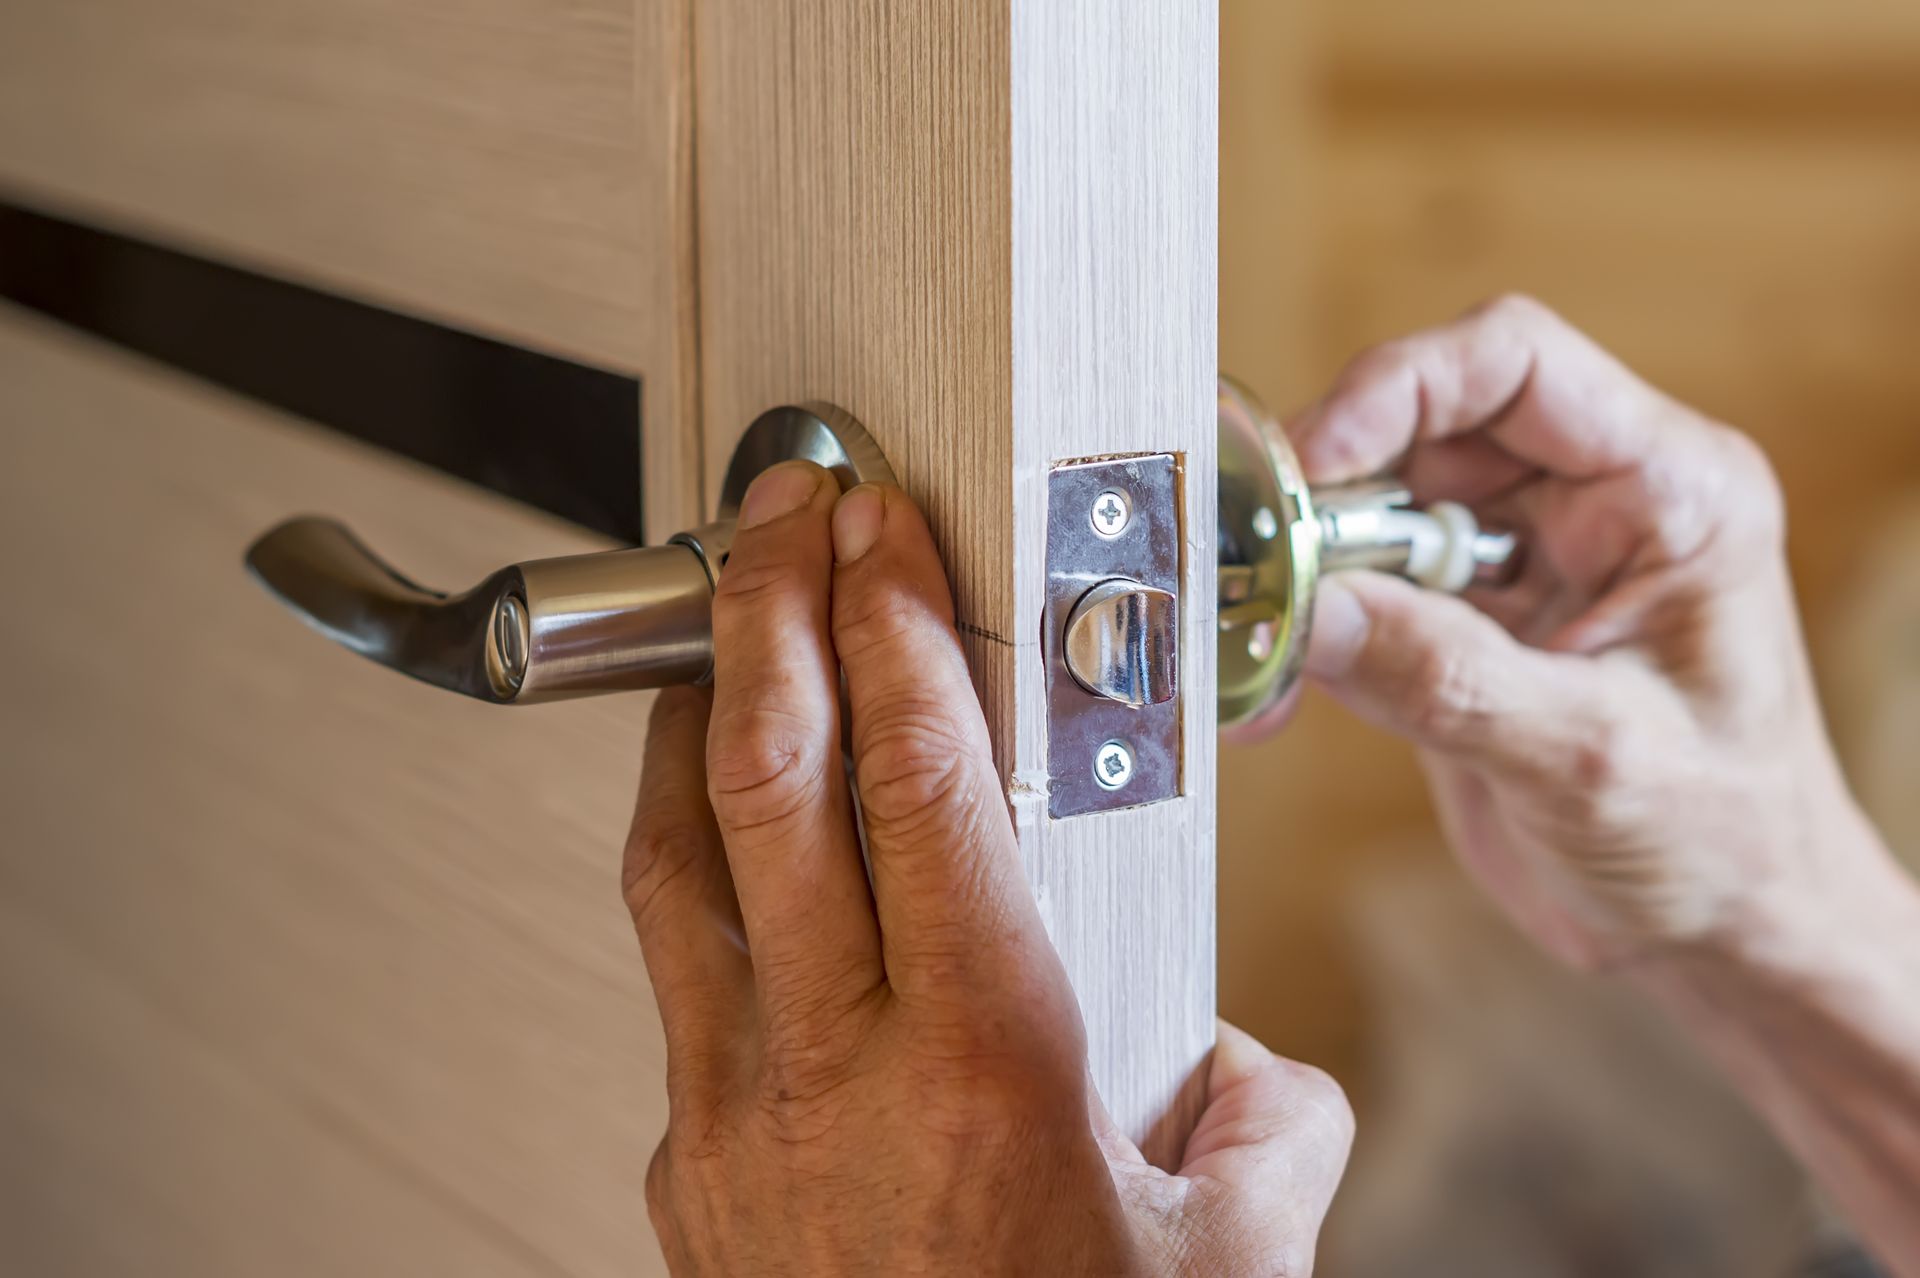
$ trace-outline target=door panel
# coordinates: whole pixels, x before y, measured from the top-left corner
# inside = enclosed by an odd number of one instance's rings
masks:
[[[631,0],[184,0],[159,6],[139,0],[32,0],[0,8],[0,183],[192,249],[626,372],[655,372],[671,322],[672,111],[682,50],[669,48],[668,5],[635,6]]]
[[[94,343],[7,311],[0,334],[0,533],[15,550],[9,590],[32,614],[7,634],[6,835],[0,847],[0,1208],[10,1267],[31,1274],[658,1273],[641,1200],[646,1159],[664,1126],[663,1056],[652,1004],[617,889],[617,839],[629,809],[646,705],[629,697],[502,712],[399,679],[301,630],[240,571],[239,552],[253,533],[289,510],[334,509],[381,543],[405,546],[426,580],[469,580],[513,556],[578,552],[598,543],[547,518],[261,410]]]
[[[1204,0],[1161,0],[1118,6],[1095,0],[856,5],[837,0],[706,0],[697,7],[701,353],[709,471],[721,462],[755,406],[787,397],[831,399],[860,416],[930,516],[955,588],[958,614],[1041,908],[1082,1000],[1095,1080],[1118,1122],[1165,1159],[1176,1155],[1192,1119],[1213,1034],[1214,649],[1217,120],[1216,6]],[[1184,544],[1181,651],[1183,793],[1172,802],[1058,821],[1048,817],[1043,633],[1047,470],[1078,457],[1179,453]]]
[[[159,6],[128,0],[33,0],[0,8],[0,197],[457,327],[643,378],[649,536],[670,535],[682,493],[705,491],[698,452],[691,155],[691,0],[406,0],[190,0]]]

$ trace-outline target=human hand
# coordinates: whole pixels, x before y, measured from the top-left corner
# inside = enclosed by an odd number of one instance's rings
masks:
[[[919,513],[900,491],[866,485],[841,498],[824,470],[790,463],[754,484],[714,600],[715,689],[663,693],[653,714],[644,779],[622,875],[668,1042],[669,1128],[646,1177],[649,1212],[675,1274],[1304,1274],[1351,1140],[1351,1117],[1339,1088],[1319,1072],[1277,1059],[1240,1032],[1222,1026],[1205,1110],[1178,1175],[1154,1170],[1106,1121],[1087,1080],[1085,1035],[1073,994],[1032,901],[935,549]],[[854,779],[843,769],[839,670],[844,667]],[[870,875],[856,830],[856,793]]]
[[[1333,484],[1395,468],[1421,501],[1456,500],[1522,535],[1528,557],[1516,583],[1454,599],[1368,572],[1322,579],[1306,673],[1365,718],[1418,743],[1448,839],[1471,873],[1543,946],[1578,965],[1606,965],[1684,945],[1743,944],[1761,930],[1758,919],[1823,897],[1849,846],[1870,844],[1837,770],[1816,701],[1783,555],[1783,501],[1766,460],[1747,438],[1662,395],[1536,302],[1506,298],[1449,325],[1366,352],[1288,429],[1310,481]]]

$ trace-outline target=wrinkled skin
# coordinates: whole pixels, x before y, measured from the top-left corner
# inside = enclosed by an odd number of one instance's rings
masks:
[[[1396,467],[1422,501],[1453,499],[1522,534],[1527,555],[1516,583],[1452,599],[1370,572],[1326,578],[1309,650],[1308,675],[1363,717],[1417,742],[1451,846],[1480,883],[1545,949],[1581,966],[1610,966],[1680,943],[1741,935],[1762,896],[1809,887],[1818,870],[1807,858],[1834,811],[1848,802],[1822,726],[1785,565],[1782,498],[1765,458],[1745,436],[1663,396],[1537,303],[1513,297],[1476,310],[1453,324],[1373,349],[1353,361],[1327,396],[1289,423],[1289,433],[1313,482],[1341,482]]]
[[[1660,1005],[1791,1147],[1892,1273],[1920,1277],[1920,889],[1892,856],[1848,793],[1822,722],[1787,576],[1780,491],[1766,462],[1749,440],[1658,393],[1536,302],[1507,298],[1446,326],[1368,351],[1290,429],[1310,480],[1342,481],[1397,467],[1422,500],[1454,499],[1522,533],[1530,553],[1517,583],[1453,599],[1367,572],[1326,578],[1306,660],[1309,677],[1363,717],[1418,744],[1441,820],[1458,859],[1519,927],[1550,952],[1580,967],[1612,971]]]
[[[1107,1123],[1087,1083],[1084,1029],[1025,882],[936,555],[919,514],[899,491],[865,486],[839,499],[823,471],[793,464],[756,482],[715,601],[716,688],[660,698],[626,868],[627,893],[667,1035],[671,1126],[648,1174],[648,1206],[675,1274],[1305,1274],[1351,1139],[1351,1116],[1337,1086],[1222,1026],[1205,1113],[1176,1175],[1152,1169]],[[1624,971],[1722,1067],[1902,1277],[1920,1274],[1920,898],[1848,796],[1820,719],[1784,564],[1782,500],[1765,460],[1744,437],[1662,396],[1536,303],[1512,298],[1364,355],[1290,428],[1310,479],[1333,483],[1396,467],[1423,500],[1452,498],[1522,532],[1530,552],[1516,583],[1454,599],[1367,572],[1324,579],[1307,674],[1360,715],[1419,744],[1444,826],[1461,861],[1523,931],[1570,963]],[[869,885],[851,815],[857,791],[868,837]],[[851,786],[840,763],[844,729],[856,766]]]
[[[1099,1274],[1304,1275],[1351,1140],[1351,1115],[1340,1089],[1319,1072],[1281,1060],[1225,1025],[1211,1067],[1207,1108],[1176,1175],[1152,1169],[1104,1117],[1087,1081],[1085,1035],[1074,998],[1033,903],[957,636],[945,577],[920,514],[899,490],[866,485],[841,498],[826,472],[798,462],[771,470],[753,486],[714,602],[715,688],[664,693],[653,716],[641,795],[626,855],[625,887],[667,1037],[670,1125],[646,1179],[649,1212],[675,1275]],[[867,835],[871,884],[854,827],[855,792]],[[856,766],[851,786],[842,765],[843,729]],[[838,688],[844,668],[848,712],[843,726]]]

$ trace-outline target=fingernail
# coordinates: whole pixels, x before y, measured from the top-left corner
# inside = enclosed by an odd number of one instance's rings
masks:
[[[843,565],[857,561],[870,550],[879,537],[885,519],[885,496],[877,486],[862,484],[841,497],[835,509],[832,520],[832,533],[836,562]]]
[[[1273,1053],[1249,1034],[1222,1020],[1218,1022],[1213,1064],[1216,1084],[1240,1081],[1257,1075],[1273,1061]]]
[[[739,528],[751,529],[798,510],[810,500],[818,490],[824,476],[820,468],[804,462],[785,462],[764,472],[752,482],[742,503],[739,518]]]
[[[1324,679],[1338,679],[1349,671],[1367,640],[1370,623],[1361,601],[1336,575],[1321,577],[1316,591],[1312,621],[1304,667],[1309,675]]]

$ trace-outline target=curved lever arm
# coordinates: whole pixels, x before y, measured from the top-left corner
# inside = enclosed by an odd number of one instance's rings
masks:
[[[719,520],[677,535],[669,545],[526,562],[503,568],[468,591],[451,595],[422,587],[387,565],[337,521],[314,517],[291,519],[261,536],[246,553],[247,567],[287,607],[327,637],[389,668],[436,686],[494,703],[525,703],[592,694],[706,682],[712,673],[711,595],[735,531],[735,516],[749,482],[772,463],[808,459],[831,471],[842,486],[894,479],[883,455],[857,420],[830,404],[771,408],[750,425],[737,446],[720,495]]]
[[[250,572],[295,613],[322,634],[378,663],[435,686],[495,703],[526,703],[594,693],[701,682],[711,670],[711,578],[702,557],[684,544],[525,562],[502,569],[467,591],[451,595],[421,587],[385,563],[336,520],[304,516],[280,524],[256,540],[245,557]]]

